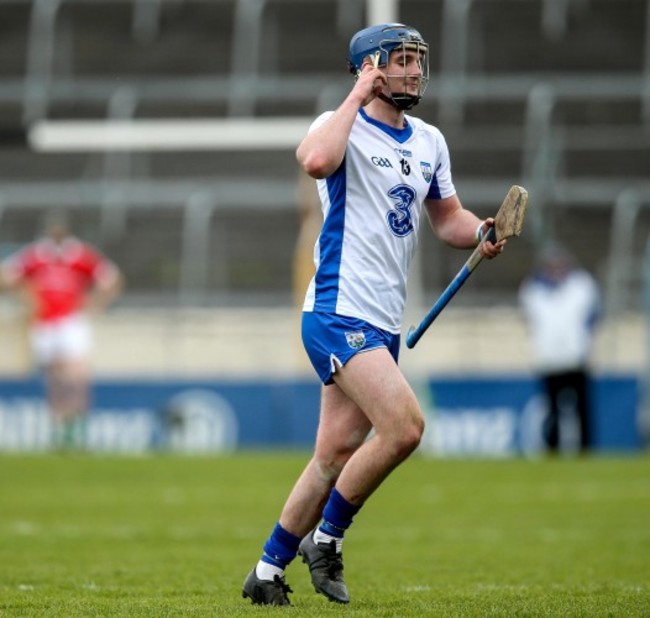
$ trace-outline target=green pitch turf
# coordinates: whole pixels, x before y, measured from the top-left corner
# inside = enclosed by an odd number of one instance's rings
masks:
[[[650,457],[499,461],[411,459],[393,474],[357,517],[345,543],[345,573],[353,601],[348,607],[333,605],[312,591],[305,566],[296,560],[286,574],[293,589],[293,608],[256,608],[241,598],[241,585],[276,520],[284,498],[308,455],[294,454],[239,454],[222,458],[57,456],[0,456],[0,616],[152,616],[365,616],[369,617],[452,616],[650,616]]]

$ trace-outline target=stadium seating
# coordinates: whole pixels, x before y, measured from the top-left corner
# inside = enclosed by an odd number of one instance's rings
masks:
[[[337,104],[351,84],[344,62],[348,36],[364,24],[364,2],[348,0],[161,0],[157,2],[100,0],[12,1],[0,3],[0,255],[35,235],[44,209],[62,205],[74,211],[80,233],[116,257],[129,279],[128,303],[180,298],[188,304],[291,305],[291,258],[298,225],[295,192],[296,167],[292,150],[99,153],[34,152],[25,141],[31,124],[41,119],[166,118],[216,118],[228,116],[309,116]],[[442,129],[451,147],[456,185],[466,204],[485,216],[492,214],[511,183],[521,183],[531,189],[531,217],[522,240],[511,243],[511,258],[485,270],[457,301],[514,304],[517,285],[531,266],[536,248],[549,236],[568,242],[580,259],[605,284],[612,309],[639,309],[642,303],[643,265],[650,217],[644,208],[650,201],[647,167],[650,160],[650,114],[649,1],[643,0],[401,0],[400,20],[418,25],[431,44],[432,81],[418,113]],[[437,295],[465,258],[423,236],[422,281],[425,299]],[[226,188],[236,182],[242,183],[239,193]],[[211,205],[201,214],[202,201]],[[613,250],[623,245],[624,256]]]

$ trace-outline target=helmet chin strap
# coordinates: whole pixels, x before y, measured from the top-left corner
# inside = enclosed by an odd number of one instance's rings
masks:
[[[396,95],[391,94],[390,97],[382,92],[377,95],[380,99],[402,111],[406,111],[411,109],[420,102],[420,97],[402,94]]]

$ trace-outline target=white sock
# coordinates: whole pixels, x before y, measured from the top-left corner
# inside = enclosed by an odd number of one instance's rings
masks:
[[[260,560],[257,565],[255,570],[256,574],[259,579],[264,580],[273,581],[276,574],[281,577],[284,575],[284,570],[279,567]]]
[[[329,545],[332,540],[334,540],[336,544],[336,549],[337,553],[342,553],[342,548],[343,538],[330,535],[323,532],[317,527],[313,535],[313,539],[316,544],[323,543]]]

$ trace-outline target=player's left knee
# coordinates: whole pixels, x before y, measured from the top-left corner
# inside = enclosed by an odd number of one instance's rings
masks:
[[[424,431],[424,417],[420,414],[410,416],[408,421],[403,423],[402,427],[399,433],[396,437],[395,442],[396,449],[399,458],[406,458],[418,447],[422,438]]]

